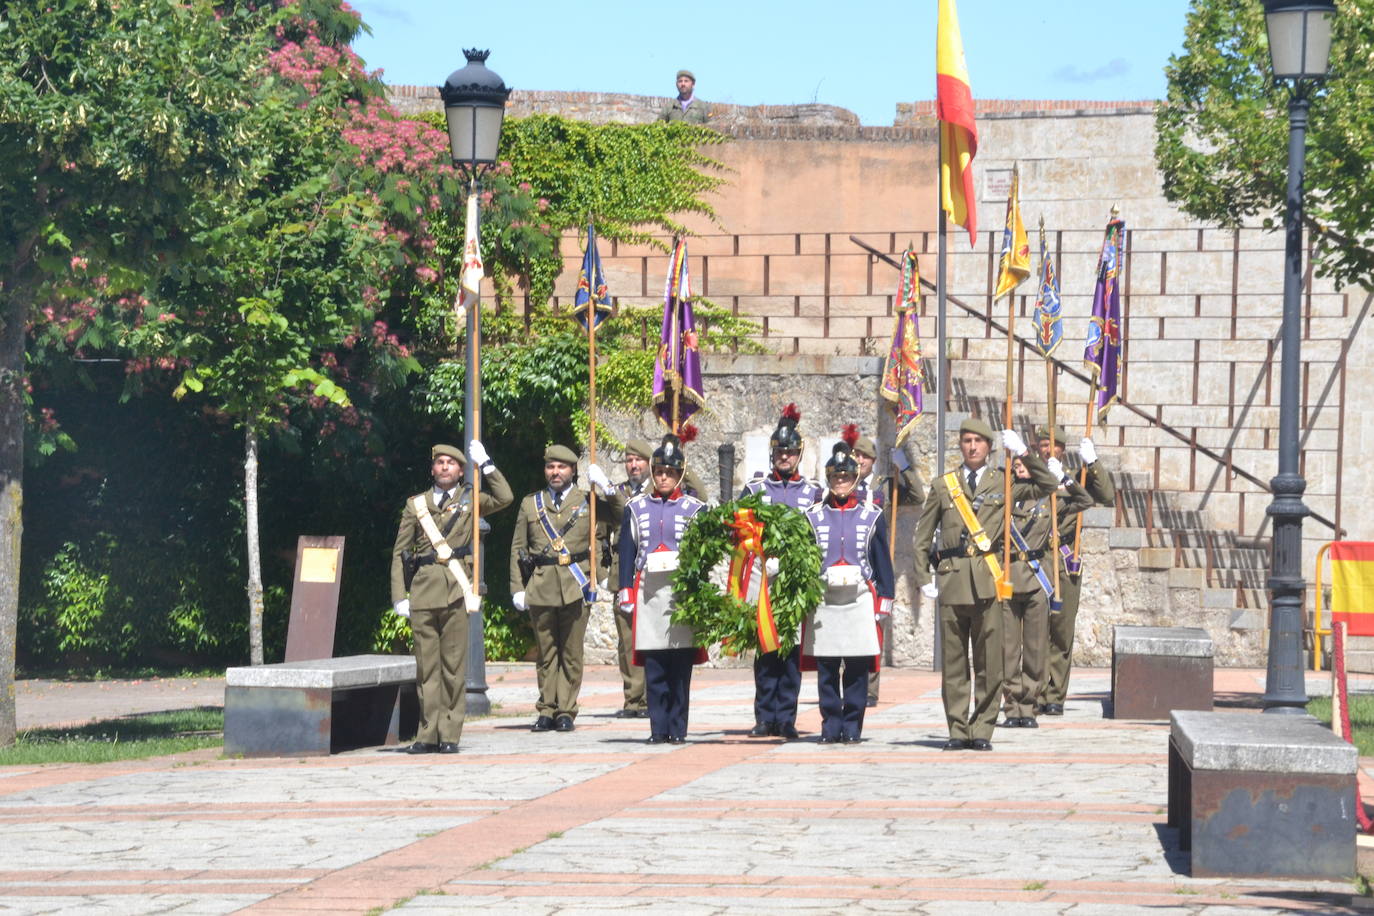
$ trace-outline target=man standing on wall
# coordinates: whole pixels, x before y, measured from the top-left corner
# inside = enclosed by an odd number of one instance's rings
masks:
[[[468,609],[479,607],[481,582],[474,581],[471,565],[472,529],[472,486],[464,483],[463,453],[454,446],[439,444],[431,449],[432,488],[407,500],[393,548],[390,585],[394,612],[411,620],[420,707],[420,723],[415,742],[407,749],[409,753],[457,753],[466,711],[466,667],[469,638]],[[511,505],[514,497],[508,482],[496,468],[481,443],[474,439],[468,448],[472,460],[479,468],[484,494],[480,500],[480,515],[485,516]]]
[[[683,69],[677,72],[676,79],[677,97],[661,112],[659,120],[668,122],[679,121],[697,124],[705,124],[709,117],[708,107],[702,102],[696,99],[694,94],[695,78],[690,70]]]
[[[530,731],[573,731],[583,671],[584,638],[590,607],[596,592],[589,561],[592,535],[589,494],[575,486],[578,456],[567,446],[553,445],[544,454],[544,470],[547,486],[523,498],[511,543],[510,584],[514,606],[530,613],[538,653],[537,676],[539,691],[537,718]],[[598,498],[597,513],[618,524],[625,502],[619,495]],[[588,467],[587,479],[605,495],[614,491],[603,470],[593,464]]]
[[[1062,716],[1070,678],[1076,618],[1080,602],[1082,581],[1081,558],[1073,554],[1075,539],[1073,531],[1060,531],[1060,538],[1062,546],[1057,561],[1061,564],[1059,585],[1062,608],[1059,613],[1051,615],[1049,627],[1050,646],[1046,683],[1041,693],[1039,711],[1041,715]],[[1080,458],[1087,471],[1084,487],[1096,505],[1111,506],[1115,504],[1115,489],[1109,473],[1100,466],[1094,443],[1085,436],[1079,447]],[[1042,458],[1055,457],[1062,462],[1065,452],[1066,437],[1062,428],[1041,427],[1037,432],[1038,450]]]
[[[818,484],[801,476],[797,471],[804,444],[796,427],[801,415],[795,404],[787,404],[770,440],[771,472],[759,472],[743,487],[740,498],[759,493],[765,502],[783,504],[803,512],[822,498],[823,490]],[[799,737],[795,725],[801,680],[800,645],[784,656],[777,651],[761,654],[754,659],[756,721],[750,737],[779,736],[790,740]],[[777,571],[777,558],[768,558],[764,570],[753,573],[774,576]],[[751,584],[749,600],[756,600],[756,587]]]

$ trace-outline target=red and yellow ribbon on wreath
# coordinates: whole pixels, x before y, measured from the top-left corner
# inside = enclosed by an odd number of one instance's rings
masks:
[[[765,526],[756,516],[753,509],[743,508],[736,511],[730,526],[735,534],[735,545],[732,552],[728,581],[729,594],[737,599],[744,600],[751,571],[757,561],[760,566],[764,563],[763,540]],[[760,585],[757,609],[757,631],[760,653],[775,652],[780,648],[780,639],[771,606],[766,572],[761,570]]]

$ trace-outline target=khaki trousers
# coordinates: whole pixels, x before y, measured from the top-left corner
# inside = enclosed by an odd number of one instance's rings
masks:
[[[993,738],[1003,677],[1002,621],[1003,613],[1001,604],[992,599],[984,599],[970,605],[941,605],[940,614],[942,633],[942,695],[950,737],[964,740]],[[973,709],[970,714],[970,664],[973,671]]]
[[[1004,715],[1009,718],[1034,717],[1039,696],[1044,684],[1048,648],[1048,621],[1049,615],[1048,596],[1039,588],[1032,592],[1017,593],[1004,604],[1003,629],[1004,659]]]
[[[623,682],[624,696],[623,708],[627,710],[646,711],[647,707],[645,673],[644,668],[633,665],[633,637],[632,616],[613,609],[618,639],[618,660]]]
[[[439,609],[411,610],[411,623],[417,670],[417,689],[420,708],[420,722],[415,740],[423,743],[460,742],[466,710],[466,668],[469,638],[469,623],[467,611],[460,605]]]
[[[555,718],[560,715],[576,717],[578,710],[577,702],[583,675],[584,639],[590,608],[581,600],[561,606],[531,606],[529,610],[538,653],[537,674],[539,693],[536,714]]]
[[[1040,703],[1063,704],[1068,694],[1076,620],[1081,594],[1081,576],[1069,576],[1061,571],[1060,584],[1062,610],[1049,616],[1049,651],[1045,684],[1041,692]]]

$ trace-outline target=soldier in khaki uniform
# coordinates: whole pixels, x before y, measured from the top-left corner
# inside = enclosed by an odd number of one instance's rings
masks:
[[[679,121],[704,125],[709,119],[709,108],[694,96],[695,78],[691,71],[683,69],[677,72],[675,82],[678,94],[660,114],[659,120],[668,122]]]
[[[881,475],[873,473],[877,452],[876,442],[870,437],[860,436],[855,443],[852,451],[858,465],[859,475],[855,493],[860,502],[884,510],[888,531],[895,530],[896,516],[887,512],[887,506],[895,503],[914,506],[921,505],[924,499],[924,490],[904,451],[900,448],[893,448],[890,459],[895,474]],[[880,665],[876,663],[868,678],[866,707],[876,707],[879,698]],[[891,636],[891,614],[882,616],[882,642],[885,647]]]
[[[1042,715],[1063,716],[1063,705],[1068,692],[1076,620],[1081,594],[1082,576],[1078,557],[1071,561],[1060,552],[1060,585],[1062,609],[1050,619],[1050,650],[1046,682],[1041,694],[1039,711]],[[1085,436],[1078,447],[1080,459],[1088,469],[1084,487],[1096,505],[1111,506],[1115,504],[1115,489],[1109,473],[1100,466],[1094,443]],[[1043,458],[1054,457],[1063,460],[1066,438],[1062,428],[1056,426],[1052,432],[1046,426],[1038,430],[1038,450]],[[1073,535],[1071,531],[1061,537],[1061,542],[1073,550]]]
[[[547,487],[522,499],[511,545],[510,584],[516,608],[529,611],[538,651],[537,674],[540,695],[532,731],[573,731],[583,671],[584,635],[595,590],[588,557],[592,533],[588,492],[575,487],[577,456],[571,449],[557,444],[546,449],[544,468]],[[598,497],[597,514],[618,524],[626,501],[614,493],[610,481],[597,465],[589,465],[588,481],[610,497]]]
[[[619,718],[639,718],[648,716],[644,669],[633,664],[633,627],[632,615],[623,611],[618,602],[613,613],[617,629],[619,666],[622,677],[624,697],[623,706],[616,714]],[[634,497],[651,489],[649,471],[653,448],[645,439],[633,439],[626,441],[624,463],[627,479],[615,486],[615,492],[627,502]],[[600,540],[601,562],[608,571],[607,582],[610,587],[619,588],[619,548],[620,526],[598,516],[598,525],[602,533]]]
[[[917,583],[928,598],[940,598],[940,622],[942,638],[942,694],[950,736],[943,749],[990,750],[1003,677],[1002,612],[987,556],[1001,557],[1003,529],[1003,480],[987,463],[995,435],[987,423],[972,417],[960,426],[962,465],[954,473],[984,536],[976,537],[967,530],[945,476],[931,483],[913,539],[916,557],[927,557],[934,544],[938,589],[925,562],[916,562]],[[1013,499],[1027,499],[1049,494],[1058,483],[1038,457],[1029,454],[1018,433],[1004,429],[1001,441],[1010,453],[1024,457],[1032,479],[1014,484]],[[970,661],[975,675],[974,708],[970,715]]]
[[[1051,611],[1050,596],[1053,590],[1053,557],[1050,548],[1052,501],[1048,496],[1037,499],[1018,500],[1013,504],[1012,520],[1024,539],[1025,551],[1013,543],[1011,575],[1013,594],[1004,604],[1003,633],[1005,670],[1003,720],[1000,724],[1005,727],[1038,727],[1035,717],[1036,706],[1044,683],[1049,646],[1048,627],[1057,610]],[[1081,511],[1092,504],[1092,499],[1078,483],[1066,475],[1059,460],[1051,457],[1046,464],[1051,475],[1062,481],[1065,489],[1054,502],[1058,517],[1058,528],[1062,532]],[[1014,473],[1019,480],[1029,480],[1030,475],[1023,460],[1014,459]]]
[[[421,717],[415,742],[407,749],[411,753],[457,753],[466,711],[466,668],[469,633],[468,610],[478,608],[480,583],[473,580],[471,560],[472,526],[472,486],[463,482],[464,464],[462,451],[449,445],[436,445],[431,450],[433,487],[407,500],[392,553],[391,594],[395,614],[411,619]],[[514,498],[510,486],[491,461],[481,443],[474,439],[468,448],[472,460],[480,469],[482,488],[479,510],[484,517],[510,505]],[[414,575],[407,585],[407,562]]]

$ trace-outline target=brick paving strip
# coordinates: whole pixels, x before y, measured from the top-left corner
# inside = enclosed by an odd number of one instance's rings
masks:
[[[1079,671],[1067,717],[998,736],[993,754],[939,753],[944,733],[938,675],[921,671],[885,671],[882,706],[870,711],[863,744],[853,748],[746,738],[753,687],[748,669],[702,670],[694,681],[693,722],[687,746],[646,748],[647,722],[611,718],[620,698],[615,669],[590,669],[584,713],[572,735],[528,735],[531,676],[516,666],[491,679],[502,717],[472,721],[458,757],[410,757],[375,748],[323,759],[222,760],[214,750],[118,764],[0,768],[0,822],[6,855],[0,858],[0,913],[364,913],[388,907],[411,916],[433,913],[576,914],[623,910],[683,913],[880,912],[1044,914],[1362,912],[1349,884],[1189,878],[1173,832],[1164,828],[1166,724],[1102,720],[1103,671]],[[1218,669],[1217,689],[1244,706],[1260,692],[1263,672]],[[808,675],[799,726],[813,738],[820,726]]]

